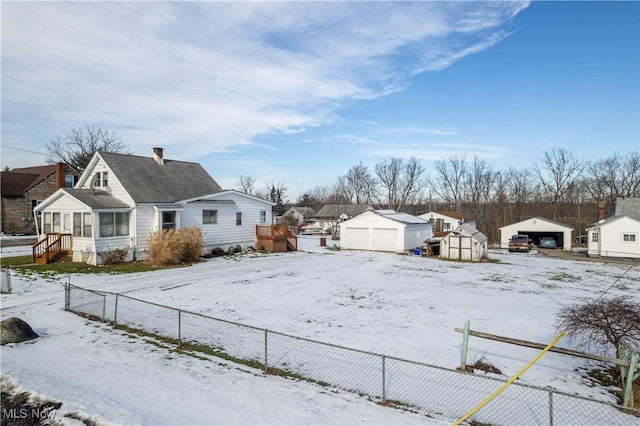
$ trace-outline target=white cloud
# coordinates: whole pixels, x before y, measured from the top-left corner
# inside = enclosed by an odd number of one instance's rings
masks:
[[[502,26],[528,4],[520,2],[194,2],[5,2],[2,7],[2,135],[5,145],[19,140],[41,149],[53,137],[90,123],[118,131],[137,153],[150,151],[151,146],[178,147],[183,159],[255,145],[257,136],[294,133],[331,123],[344,105],[353,100],[371,99],[403,89],[411,75],[428,70],[439,70],[469,54],[486,49],[506,35]],[[3,165],[20,166],[8,162],[12,154],[3,149]]]

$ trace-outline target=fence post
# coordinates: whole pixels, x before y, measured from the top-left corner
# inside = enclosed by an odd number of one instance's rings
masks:
[[[70,307],[70,285],[69,283],[65,283],[65,310],[68,311],[69,311]]]
[[[268,331],[266,328],[264,331],[264,370],[265,374],[268,374]]]
[[[549,426],[553,426],[553,389],[550,387],[548,387],[549,403]]]
[[[105,322],[106,322],[106,304],[107,296],[105,293],[103,296],[103,304],[102,317],[102,321]]]
[[[623,407],[633,407],[634,398],[633,397],[633,384],[634,376],[636,371],[637,363],[636,354],[632,353],[629,366],[627,370],[627,376],[625,379],[623,376],[623,380],[625,380],[624,393],[624,398]]]
[[[180,348],[182,343],[181,338],[181,310],[178,310],[178,345]]]
[[[114,317],[114,326],[117,326],[117,321],[118,305],[118,301],[119,295],[120,294],[116,293],[115,300]]]
[[[384,404],[386,401],[386,357],[383,353],[382,358],[382,400]]]
[[[468,320],[464,323],[463,340],[461,355],[461,365],[460,369],[463,371],[467,370],[466,369],[467,355],[468,348],[468,344],[470,325],[470,321]]]

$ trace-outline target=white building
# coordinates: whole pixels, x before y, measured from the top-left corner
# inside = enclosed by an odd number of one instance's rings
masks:
[[[519,234],[523,234],[528,235],[534,245],[537,245],[542,237],[553,237],[556,241],[558,249],[571,250],[572,240],[572,234],[573,228],[561,223],[540,217],[534,217],[508,225],[499,228],[500,232],[500,244],[501,248],[508,248],[509,239],[514,235]]]
[[[340,230],[340,248],[347,249],[392,252],[402,252],[423,246],[424,241],[432,237],[432,230],[431,223],[418,217],[404,213],[397,213],[392,210],[374,210],[365,212],[339,224]]]

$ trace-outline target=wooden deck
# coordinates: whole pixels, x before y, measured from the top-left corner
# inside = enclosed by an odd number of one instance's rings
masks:
[[[256,245],[258,249],[263,249],[269,252],[276,252],[297,251],[297,238],[289,229],[287,225],[256,225]]]
[[[32,250],[33,262],[39,264],[46,264],[54,262],[60,259],[64,255],[70,254],[72,251],[72,235],[68,233],[48,233],[39,241],[32,245]]]

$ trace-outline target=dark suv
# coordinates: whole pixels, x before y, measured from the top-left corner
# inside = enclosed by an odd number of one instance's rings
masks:
[[[519,234],[517,235],[513,235],[509,241],[509,245],[508,246],[509,252],[520,251],[529,252],[530,245],[530,241],[528,235]]]

